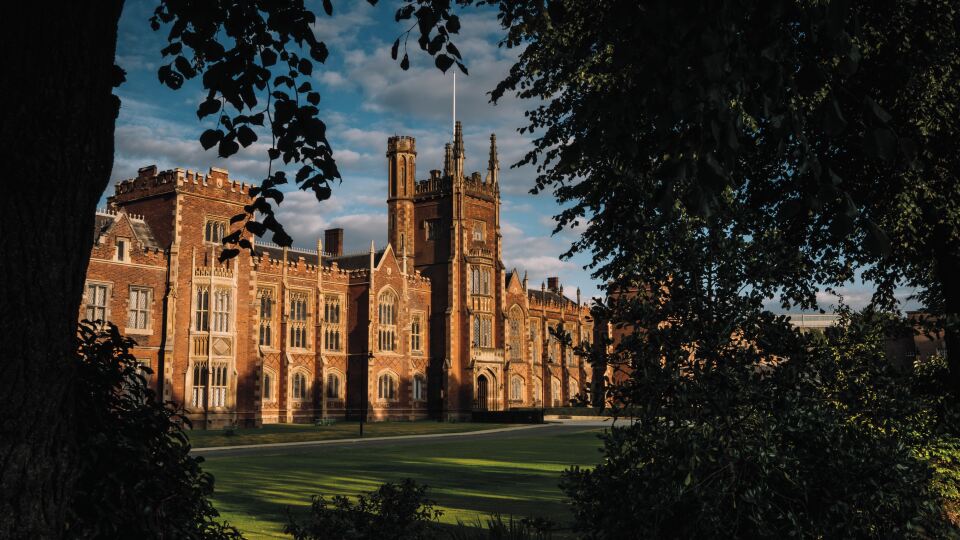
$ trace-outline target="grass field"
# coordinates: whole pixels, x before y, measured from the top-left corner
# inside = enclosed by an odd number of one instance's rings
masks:
[[[358,422],[337,422],[326,426],[316,426],[312,424],[276,424],[266,425],[261,428],[237,429],[234,435],[228,436],[221,430],[199,430],[187,432],[193,448],[248,445],[255,444],[311,441],[341,439],[358,437],[359,427]],[[431,421],[415,421],[411,422],[378,422],[364,424],[364,437],[376,437],[466,432],[507,427],[503,424],[463,423],[451,423]]]
[[[396,482],[408,477],[430,486],[429,495],[444,512],[441,522],[456,523],[458,519],[470,522],[495,512],[521,517],[531,515],[547,517],[563,524],[570,517],[558,484],[561,472],[572,465],[591,466],[600,459],[597,429],[585,428],[573,433],[538,435],[534,429],[530,434],[505,439],[433,441],[412,445],[359,448],[316,448],[309,451],[275,451],[254,456],[232,457],[207,457],[204,468],[216,477],[215,504],[225,519],[240,529],[249,538],[283,538],[284,508],[291,507],[295,515],[303,515],[313,494],[354,494],[375,489],[384,482]]]

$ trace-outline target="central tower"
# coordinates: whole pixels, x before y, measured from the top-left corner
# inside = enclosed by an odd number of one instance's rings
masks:
[[[430,170],[429,178],[414,182],[415,148],[413,138],[393,137],[389,139],[387,152],[389,172],[388,225],[390,241],[400,255],[412,256],[415,269],[431,280],[431,311],[429,319],[432,358],[429,388],[436,389],[429,397],[434,416],[465,417],[472,409],[501,409],[507,406],[504,397],[505,381],[503,307],[505,273],[501,256],[499,165],[495,137],[491,135],[488,169],[485,175],[465,172],[465,147],[461,122],[456,122],[452,144],[446,144],[442,170]]]

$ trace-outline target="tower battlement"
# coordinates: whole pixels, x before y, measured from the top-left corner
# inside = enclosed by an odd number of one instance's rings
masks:
[[[411,136],[399,135],[394,135],[396,136],[389,137],[387,143],[387,150],[388,154],[395,152],[406,152],[416,154],[416,145],[415,138]]]

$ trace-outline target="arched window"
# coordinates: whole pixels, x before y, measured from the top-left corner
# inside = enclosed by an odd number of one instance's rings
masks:
[[[379,301],[379,349],[382,351],[396,351],[396,337],[397,331],[396,327],[397,311],[398,304],[396,295],[391,290],[386,290],[380,294]]]
[[[337,399],[341,397],[341,379],[339,374],[333,373],[327,374],[326,389],[326,398]]]
[[[399,182],[401,191],[403,195],[406,195],[406,160],[402,159],[400,163],[400,172],[397,181]]]
[[[297,372],[293,375],[292,382],[292,396],[294,400],[307,400],[307,378],[303,372]]]
[[[523,401],[523,379],[519,376],[516,375],[511,378],[510,395],[510,399],[513,401]]]
[[[480,294],[480,269],[476,267],[471,267],[471,292],[474,294]]]
[[[482,242],[484,239],[484,228],[482,223],[475,223],[473,230],[473,241],[478,242]]]
[[[554,377],[552,380],[551,392],[552,404],[554,407],[558,407],[562,406],[562,386],[560,380]]]
[[[262,396],[262,401],[268,402],[269,401],[273,401],[273,375],[268,371],[264,371],[263,377]]]
[[[416,401],[422,401],[426,400],[426,381],[425,377],[421,374],[415,374],[413,380],[413,399]]]
[[[489,269],[482,269],[481,272],[482,287],[481,285],[482,294],[491,294],[491,273]]]
[[[572,378],[569,382],[569,398],[572,399],[576,397],[579,393],[579,386],[577,381]]]
[[[396,399],[397,395],[397,382],[396,377],[389,373],[382,373],[378,379],[378,399],[391,401]]]
[[[518,307],[514,307],[510,313],[509,326],[510,360],[517,361],[522,360],[522,312]]]
[[[536,377],[533,382],[534,386],[533,388],[533,392],[534,406],[542,406],[542,380]]]

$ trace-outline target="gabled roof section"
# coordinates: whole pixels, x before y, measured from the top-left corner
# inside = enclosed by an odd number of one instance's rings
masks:
[[[98,242],[100,237],[109,233],[114,227],[118,223],[122,220],[126,220],[129,225],[135,240],[148,249],[152,249],[156,250],[161,249],[160,245],[149,226],[141,216],[131,215],[122,210],[101,209],[95,214],[94,235],[94,241]]]
[[[518,273],[515,267],[514,269],[509,272],[506,277],[506,287],[508,290],[511,289],[518,292],[522,292],[522,284]]]

